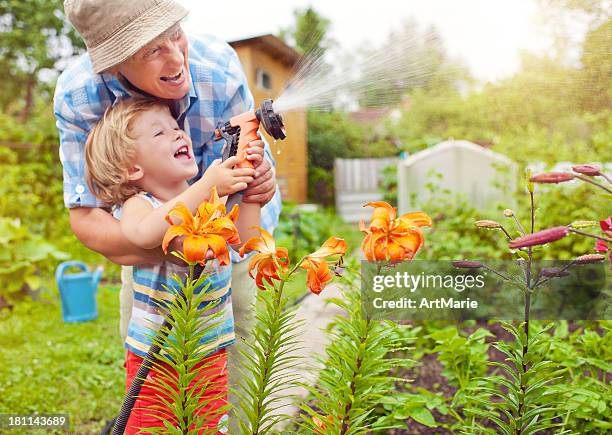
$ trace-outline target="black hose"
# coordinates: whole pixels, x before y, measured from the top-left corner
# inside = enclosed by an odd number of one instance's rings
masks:
[[[146,356],[142,362],[133,380],[129,390],[126,395],[113,429],[112,435],[120,435],[124,434],[125,428],[134,406],[135,402],[148,375],[153,364],[156,360],[161,348],[155,342],[152,343]],[[161,327],[158,331],[158,336],[165,340],[170,331],[170,323],[174,319],[169,315],[164,321]],[[194,276],[199,278],[204,268],[198,264],[194,269]],[[182,287],[179,287],[178,296],[185,300],[186,298],[184,293]]]

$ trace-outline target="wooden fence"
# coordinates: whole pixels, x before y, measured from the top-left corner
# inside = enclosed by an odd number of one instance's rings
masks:
[[[372,158],[368,159],[335,159],[334,165],[336,212],[347,222],[357,222],[362,219],[368,220],[371,215],[372,209],[362,207],[366,203],[383,199],[383,195],[380,191],[380,185],[383,169],[388,166],[397,164],[398,158]]]

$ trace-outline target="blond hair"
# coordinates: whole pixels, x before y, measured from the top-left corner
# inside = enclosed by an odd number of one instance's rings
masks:
[[[85,155],[87,168],[86,177],[88,185],[97,198],[108,204],[121,204],[140,190],[129,178],[129,172],[135,161],[137,154],[136,140],[130,133],[134,121],[138,115],[146,111],[155,109],[168,110],[167,106],[156,100],[140,99],[122,100],[106,110],[103,116],[92,130],[87,139],[85,149]]]

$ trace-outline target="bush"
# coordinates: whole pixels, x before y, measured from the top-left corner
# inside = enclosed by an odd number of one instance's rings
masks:
[[[63,203],[63,191],[62,168],[58,155],[58,138],[53,117],[49,109],[39,109],[26,124],[19,124],[11,117],[0,113],[0,143],[27,144],[25,149],[13,149],[0,145],[0,216],[5,230],[15,232],[4,253],[4,261],[15,263],[11,268],[12,272],[3,274],[2,279],[3,288],[11,288],[11,293],[27,284],[34,289],[39,276],[50,278],[52,271],[60,260],[66,258],[78,259],[90,264],[105,264],[107,275],[115,278],[119,276],[119,267],[109,262],[102,256],[89,250],[78,241],[71,230],[68,212]],[[16,264],[24,261],[29,264],[18,270]],[[10,285],[3,285],[7,279],[11,280]]]
[[[350,249],[357,249],[361,241],[361,234],[357,229],[346,223],[330,209],[322,209],[315,211],[301,211],[295,204],[284,203],[278,226],[275,230],[274,235],[277,245],[288,247],[294,262],[305,255],[314,252],[332,234],[345,239]]]
[[[40,289],[45,281],[49,283],[55,261],[67,259],[68,255],[58,250],[56,246],[46,241],[43,237],[33,234],[18,221],[0,217],[0,243],[4,248],[0,254],[0,296],[8,300],[14,299],[15,293],[27,286],[30,291],[36,291]]]

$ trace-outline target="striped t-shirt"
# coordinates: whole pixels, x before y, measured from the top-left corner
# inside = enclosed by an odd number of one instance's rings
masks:
[[[164,304],[173,300],[178,290],[177,284],[172,276],[177,276],[183,281],[188,273],[188,267],[180,266],[170,262],[165,262],[155,265],[141,265],[133,267],[134,297],[131,319],[129,323],[125,346],[130,351],[144,358],[152,342],[151,337],[153,327],[157,331],[163,322],[163,317],[159,313]],[[235,339],[231,294],[231,264],[226,266],[219,266],[217,259],[207,263],[203,272],[207,277],[200,288],[195,291],[199,293],[204,288],[208,295],[201,307],[203,316],[211,317],[216,313],[221,313],[211,318],[204,327],[215,325],[200,343],[202,347],[200,351],[207,355],[214,353],[234,343]],[[139,196],[147,200],[155,207],[159,207],[161,203],[149,193],[141,192]],[[120,218],[122,209],[118,208],[114,212],[115,217]]]

